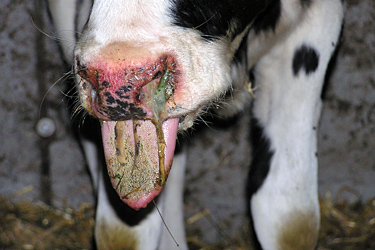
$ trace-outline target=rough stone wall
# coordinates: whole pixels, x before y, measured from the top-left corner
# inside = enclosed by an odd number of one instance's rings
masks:
[[[38,200],[58,206],[69,205],[77,205],[84,201],[93,202],[90,179],[87,173],[81,152],[70,127],[70,118],[67,111],[67,103],[63,92],[67,93],[68,88],[66,82],[60,80],[66,70],[61,59],[57,44],[53,39],[54,34],[48,18],[44,1],[9,0],[0,2],[0,71],[2,76],[0,82],[0,142],[0,193],[4,195],[17,195],[19,199]],[[36,133],[37,122],[45,117],[51,118],[56,128],[55,132],[51,137],[43,138]]]
[[[341,47],[335,70],[332,76],[325,100],[319,138],[319,145],[320,167],[319,176],[320,192],[330,190],[334,193],[341,191],[346,187],[345,196],[354,199],[360,194],[362,199],[368,199],[375,196],[375,115],[375,1],[369,0],[349,0],[347,4],[346,17]]]
[[[58,80],[66,73],[56,42],[50,38],[54,36],[43,1],[9,0],[1,0],[0,5],[0,71],[2,76],[0,82],[0,194],[9,196],[13,195],[20,199],[50,203],[56,206],[77,206],[82,202],[93,202],[92,190],[82,154],[71,129],[70,117],[67,111],[68,104],[64,95],[69,89],[68,84]],[[331,190],[334,196],[338,191],[341,197],[368,199],[375,196],[375,124],[375,2],[371,0],[348,0],[345,27],[342,44],[326,95],[319,134],[319,177],[320,191],[322,195]],[[209,211],[209,215],[187,226],[191,232],[204,236],[203,239],[208,242],[218,241],[227,233],[233,236],[243,225],[243,219],[246,212],[244,194],[250,150],[247,140],[249,116],[242,116],[231,124],[216,126],[212,124],[209,128],[202,126],[184,136],[189,145],[189,160],[187,170],[185,199],[187,219],[201,210]],[[57,127],[53,137],[41,138],[36,131],[37,122],[44,117],[49,117]],[[220,232],[221,227],[225,233]]]

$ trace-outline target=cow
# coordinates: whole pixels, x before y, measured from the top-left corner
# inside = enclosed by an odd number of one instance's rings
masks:
[[[186,155],[185,151],[174,154],[177,132],[192,127],[195,120],[210,107],[224,107],[220,114],[230,116],[245,109],[256,87],[256,97],[251,101],[252,117],[253,158],[249,165],[248,203],[256,236],[261,248],[266,250],[315,249],[320,222],[317,181],[317,128],[322,105],[321,94],[328,64],[338,44],[343,18],[343,0],[99,0],[93,1],[49,0],[49,9],[67,62],[72,63],[81,108],[99,120],[107,170],[103,172],[98,157],[101,153],[91,141],[82,136],[82,143],[97,194],[97,204],[95,234],[98,249],[187,249],[183,218],[183,183]],[[164,223],[168,224],[169,234]]]

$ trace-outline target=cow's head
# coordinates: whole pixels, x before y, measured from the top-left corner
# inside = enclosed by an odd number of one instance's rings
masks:
[[[194,119],[203,108],[221,96],[231,86],[230,67],[232,59],[252,21],[265,6],[268,1],[258,0],[216,0],[205,1],[198,0],[96,0],[93,5],[89,20],[75,50],[75,68],[77,75],[77,83],[83,107],[91,114],[101,120],[103,141],[108,171],[112,184],[124,202],[136,209],[144,207],[160,192],[167,178],[173,159],[177,131],[192,126]]]

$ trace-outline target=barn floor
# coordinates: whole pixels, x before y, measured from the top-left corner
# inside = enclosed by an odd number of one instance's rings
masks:
[[[26,250],[39,249],[93,249],[93,241],[94,209],[91,204],[83,204],[77,209],[70,208],[63,210],[58,209],[41,204],[32,204],[24,201],[18,202],[13,202],[12,198],[0,197],[0,249],[22,249]],[[333,204],[331,197],[327,196],[324,201],[321,201],[322,224],[319,239],[319,245],[318,250],[350,250],[354,249],[358,250],[375,249],[375,198],[365,203],[360,203],[350,204],[345,201]],[[226,238],[222,243],[214,245],[208,245],[200,241],[199,236],[189,234],[189,227],[187,239],[189,243],[190,249],[217,249],[230,250],[251,249],[250,243],[243,240],[245,233],[241,234],[238,238]]]

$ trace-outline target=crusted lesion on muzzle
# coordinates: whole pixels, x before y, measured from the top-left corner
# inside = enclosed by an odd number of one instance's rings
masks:
[[[177,68],[177,63],[173,56],[167,55],[162,55],[156,62],[140,67],[130,66],[125,64],[125,59],[119,62],[114,62],[116,67],[111,67],[108,62],[104,61],[90,62],[89,66],[82,63],[79,57],[76,58],[76,68],[79,79],[80,94],[83,105],[88,111],[92,115],[102,120],[112,120],[117,121],[133,119],[148,119],[165,120],[172,113],[176,110],[176,104],[173,97],[178,84],[180,73]],[[125,67],[120,67],[123,63]]]

